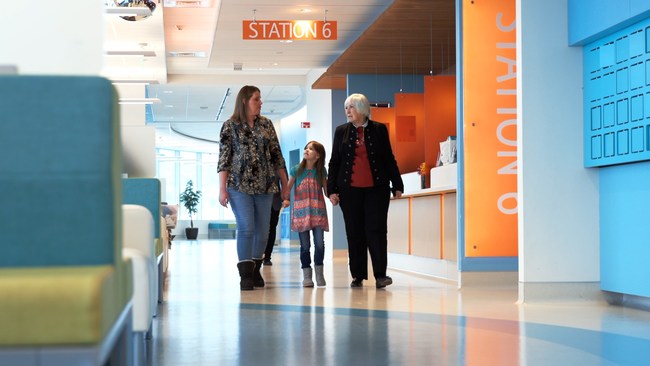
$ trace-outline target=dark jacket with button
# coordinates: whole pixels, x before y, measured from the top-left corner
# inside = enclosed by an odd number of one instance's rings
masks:
[[[387,127],[381,123],[369,120],[367,126],[364,130],[364,138],[371,170],[375,187],[391,187],[393,194],[397,191],[404,192],[404,186],[398,166],[392,151]],[[357,137],[357,129],[349,122],[337,127],[334,134],[332,151],[329,163],[327,189],[328,194],[339,193],[340,188],[349,188],[351,182]]]

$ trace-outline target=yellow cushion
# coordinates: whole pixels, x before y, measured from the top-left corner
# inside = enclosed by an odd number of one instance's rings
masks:
[[[120,264],[116,272],[116,267],[108,265],[100,266],[21,268],[0,269],[0,332],[0,346],[69,345],[74,344],[79,345],[99,343],[110,329],[131,297],[132,287],[124,288],[130,281],[130,264]]]
[[[156,257],[157,257],[163,253],[163,246],[164,240],[161,238],[156,238],[155,241],[155,253]]]

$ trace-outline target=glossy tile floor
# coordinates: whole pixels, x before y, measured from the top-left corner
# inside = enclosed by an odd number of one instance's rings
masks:
[[[395,283],[384,289],[376,289],[373,280],[365,281],[363,289],[350,288],[346,254],[338,253],[325,263],[326,287],[302,288],[298,247],[275,246],[272,265],[261,268],[267,287],[251,291],[240,292],[234,240],[210,240],[188,241],[175,240],[172,246],[164,300],[155,319],[150,349],[152,365],[163,366],[198,365],[556,365],[650,365],[650,312],[592,302],[517,304],[517,288],[456,289],[455,285],[425,277],[388,269]]]

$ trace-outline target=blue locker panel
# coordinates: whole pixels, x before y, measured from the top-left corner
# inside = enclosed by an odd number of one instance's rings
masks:
[[[596,167],[650,160],[647,126],[650,122],[650,18],[640,22],[585,46],[584,51],[584,149],[584,166],[589,167]]]

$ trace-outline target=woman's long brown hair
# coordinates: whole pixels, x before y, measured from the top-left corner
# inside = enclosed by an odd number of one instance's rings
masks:
[[[261,93],[259,88],[255,86],[249,85],[244,85],[240,90],[236,98],[235,104],[235,108],[231,117],[229,118],[232,120],[238,121],[242,123],[248,121],[248,116],[247,103],[252,97],[255,92]]]

